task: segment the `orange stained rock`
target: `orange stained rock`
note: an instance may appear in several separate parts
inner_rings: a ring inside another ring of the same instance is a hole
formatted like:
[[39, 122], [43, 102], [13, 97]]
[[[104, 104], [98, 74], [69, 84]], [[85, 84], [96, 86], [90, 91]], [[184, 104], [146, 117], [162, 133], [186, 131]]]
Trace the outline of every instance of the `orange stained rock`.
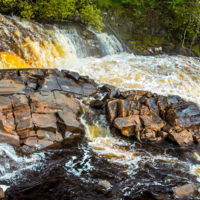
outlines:
[[196, 168], [198, 169], [195, 169], [195, 172], [199, 174], [200, 172], [200, 168]]
[[23, 68], [31, 68], [30, 65], [29, 65], [17, 55], [13, 53], [7, 52], [0, 52], [0, 58], [2, 65], [2, 66], [4, 69], [9, 68], [13, 68], [11, 69], [16, 68], [16, 69]]

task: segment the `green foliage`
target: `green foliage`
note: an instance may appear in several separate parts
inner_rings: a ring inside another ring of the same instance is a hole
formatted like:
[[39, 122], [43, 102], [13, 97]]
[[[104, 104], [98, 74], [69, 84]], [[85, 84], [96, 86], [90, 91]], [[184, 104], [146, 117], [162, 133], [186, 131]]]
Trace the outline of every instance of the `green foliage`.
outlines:
[[105, 26], [102, 22], [101, 12], [99, 8], [97, 8], [97, 7], [93, 0], [0, 0], [0, 7], [10, 7], [14, 8], [15, 13], [19, 13], [22, 17], [29, 19], [31, 19], [35, 17], [39, 17], [42, 19], [65, 19], [69, 18], [74, 20], [76, 21], [80, 21], [94, 27], [97, 31], [99, 31]]
[[[138, 23], [148, 22], [150, 25], [155, 24], [162, 24], [166, 31], [169, 36], [173, 36], [173, 33], [177, 33], [177, 35], [180, 35], [180, 39], [184, 40], [183, 44], [189, 44], [193, 43], [196, 38], [200, 36], [199, 28], [200, 22], [200, 1], [198, 0], [141, 0], [98, 0], [99, 5], [104, 7], [115, 6], [124, 6], [127, 10], [131, 10], [133, 19], [140, 21]], [[153, 18], [154, 15], [157, 18]]]
[[[19, 14], [23, 17], [30, 19], [37, 17], [44, 19], [69, 19], [81, 22], [87, 24], [96, 28], [99, 32], [104, 26], [101, 15], [101, 11], [105, 8], [109, 8], [116, 7], [120, 8], [123, 7], [128, 16], [138, 22], [138, 24], [144, 23], [148, 23], [152, 29], [153, 24], [162, 24], [166, 31], [169, 37], [173, 36], [173, 33], [177, 33], [183, 41], [183, 44], [194, 44], [194, 40], [200, 36], [199, 28], [200, 22], [200, 0], [0, 0], [0, 5], [0, 11], [8, 10], [7, 8], [11, 8], [12, 11]], [[1, 9], [2, 8], [6, 8], [7, 9]]]

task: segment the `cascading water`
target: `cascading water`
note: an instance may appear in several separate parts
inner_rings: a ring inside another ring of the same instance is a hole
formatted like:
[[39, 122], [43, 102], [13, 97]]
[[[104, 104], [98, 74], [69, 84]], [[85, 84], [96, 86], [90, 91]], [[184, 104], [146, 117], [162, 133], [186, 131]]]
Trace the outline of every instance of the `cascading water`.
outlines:
[[[68, 198], [73, 199], [103, 199], [108, 197], [101, 196], [97, 197], [91, 191], [91, 184], [95, 183], [100, 179], [106, 179], [115, 185], [113, 192], [114, 199], [120, 197], [125, 199], [131, 195], [137, 197], [150, 188], [155, 187], [166, 191], [178, 185], [187, 182], [199, 180], [200, 174], [199, 152], [194, 152], [195, 159], [191, 160], [187, 151], [166, 143], [161, 149], [158, 143], [145, 145], [134, 141], [127, 140], [119, 136], [113, 135], [109, 128], [104, 115], [96, 115], [88, 106], [91, 99], [87, 99], [82, 105], [85, 112], [81, 118], [81, 122], [85, 125], [87, 141], [83, 140], [70, 144], [67, 149], [51, 150], [41, 153], [34, 154], [29, 157], [21, 157], [17, 155], [12, 147], [6, 144], [0, 144], [0, 181], [4, 187], [11, 186], [10, 194], [13, 198], [19, 193], [23, 194], [18, 198], [24, 199], [45, 198], [50, 196], [54, 199]], [[161, 94], [173, 94], [178, 95], [187, 100], [192, 101], [200, 105], [200, 90], [198, 86], [200, 78], [200, 64], [197, 59], [178, 56], [171, 57], [166, 55], [154, 57], [144, 57], [125, 53], [121, 44], [113, 35], [109, 36], [105, 33], [96, 33], [78, 26], [60, 26], [43, 25], [12, 17], [0, 16], [1, 47], [0, 58], [0, 68], [7, 68], [54, 68], [71, 70], [89, 76], [100, 84], [108, 83], [122, 89], [140, 89], [147, 90]], [[87, 119], [88, 115], [92, 123], [88, 124]], [[196, 185], [200, 187], [197, 181]]]

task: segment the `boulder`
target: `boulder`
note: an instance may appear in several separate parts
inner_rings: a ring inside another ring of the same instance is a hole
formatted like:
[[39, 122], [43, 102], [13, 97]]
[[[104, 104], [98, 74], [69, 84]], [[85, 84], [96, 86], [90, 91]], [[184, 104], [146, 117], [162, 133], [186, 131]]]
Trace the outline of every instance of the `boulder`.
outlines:
[[102, 181], [101, 181], [98, 183], [94, 185], [94, 187], [95, 191], [101, 194], [105, 194], [104, 195], [110, 191], [111, 191], [111, 185], [108, 181], [104, 180]]
[[107, 101], [106, 105], [107, 109], [107, 112], [106, 117], [110, 125], [112, 125], [114, 120], [115, 120], [116, 116], [117, 118], [118, 112], [117, 114], [118, 110], [117, 111], [118, 107], [118, 101], [120, 100], [110, 100], [112, 101]]
[[181, 198], [179, 197], [189, 196], [190, 194], [194, 194], [194, 193], [196, 190], [196, 186], [194, 184], [190, 183], [185, 185], [184, 185], [173, 189], [172, 192], [173, 190], [173, 194], [175, 198]]
[[184, 103], [175, 104], [171, 106], [168, 110], [166, 114], [166, 121], [172, 126], [178, 126], [186, 128], [192, 126], [200, 125], [200, 111], [197, 105], [191, 102], [182, 102]]
[[65, 73], [65, 76], [74, 80], [77, 81], [79, 80], [79, 74], [76, 72], [67, 71], [69, 72]]
[[176, 142], [178, 145], [182, 147], [192, 145], [194, 142], [192, 133], [186, 130], [184, 130], [178, 133], [176, 132], [172, 132], [168, 134], [168, 136], [171, 140]]
[[33, 122], [36, 128], [41, 130], [45, 130], [53, 132], [56, 132], [57, 127], [57, 123], [56, 116], [53, 114], [39, 114], [33, 113], [32, 116]]
[[153, 112], [148, 113], [150, 114], [140, 116], [140, 118], [142, 122], [145, 127], [145, 128], [150, 129], [155, 131], [159, 131], [160, 130], [164, 127], [166, 123], [155, 113]]
[[0, 130], [0, 142], [2, 143], [6, 143], [10, 144], [14, 146], [20, 146], [20, 140], [18, 135], [13, 135], [11, 134]]
[[104, 181], [99, 181], [98, 185], [99, 185], [105, 188], [106, 189], [110, 188], [111, 186], [111, 184], [106, 180], [102, 180]]
[[132, 116], [120, 118], [116, 118], [114, 121], [114, 126], [119, 129], [121, 130], [122, 134], [128, 137], [132, 136], [134, 135], [136, 130], [140, 130], [141, 128], [141, 124], [140, 120], [139, 115], [134, 115]]
[[0, 186], [0, 199], [3, 199], [5, 196], [5, 194], [2, 188]]
[[59, 125], [58, 123], [59, 129], [63, 132], [61, 133], [66, 133], [64, 132], [69, 131], [75, 133], [80, 133], [84, 132], [84, 128], [82, 124], [77, 120], [75, 115], [71, 113], [69, 113], [59, 112], [61, 111], [57, 112], [58, 121]]

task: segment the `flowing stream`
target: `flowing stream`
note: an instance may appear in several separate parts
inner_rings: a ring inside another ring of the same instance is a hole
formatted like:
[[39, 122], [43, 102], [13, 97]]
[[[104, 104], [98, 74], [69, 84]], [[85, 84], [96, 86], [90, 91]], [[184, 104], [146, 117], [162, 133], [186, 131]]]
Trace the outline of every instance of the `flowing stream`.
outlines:
[[[22, 157], [16, 153], [12, 146], [5, 144], [0, 144], [0, 186], [7, 190], [10, 199], [106, 199], [111, 197], [95, 193], [91, 187], [100, 180], [108, 180], [113, 187], [111, 199], [151, 199], [146, 192], [150, 190], [159, 193], [159, 191], [168, 192], [174, 187], [193, 181], [200, 189], [200, 158], [198, 149], [185, 150], [167, 142], [162, 145], [156, 144], [141, 144], [134, 140], [129, 140], [119, 136], [113, 135], [109, 128], [104, 115], [96, 116], [94, 111], [89, 108], [90, 99], [84, 99], [85, 104], [81, 103], [86, 113], [80, 118], [86, 129], [86, 136], [59, 149], [42, 152]], [[187, 100], [192, 101], [200, 105], [200, 63], [198, 59], [179, 56], [169, 56], [165, 55], [153, 57], [136, 56], [125, 52], [121, 44], [114, 36], [103, 33], [96, 33], [77, 25], [67, 24], [54, 26], [50, 25], [43, 25], [14, 17], [0, 16], [0, 68], [54, 68], [71, 70], [90, 77], [100, 84], [108, 83], [117, 87], [122, 90], [127, 89], [138, 89], [147, 90], [161, 94], [169, 94], [178, 95]], [[91, 123], [87, 124], [86, 115], [90, 117]]]

